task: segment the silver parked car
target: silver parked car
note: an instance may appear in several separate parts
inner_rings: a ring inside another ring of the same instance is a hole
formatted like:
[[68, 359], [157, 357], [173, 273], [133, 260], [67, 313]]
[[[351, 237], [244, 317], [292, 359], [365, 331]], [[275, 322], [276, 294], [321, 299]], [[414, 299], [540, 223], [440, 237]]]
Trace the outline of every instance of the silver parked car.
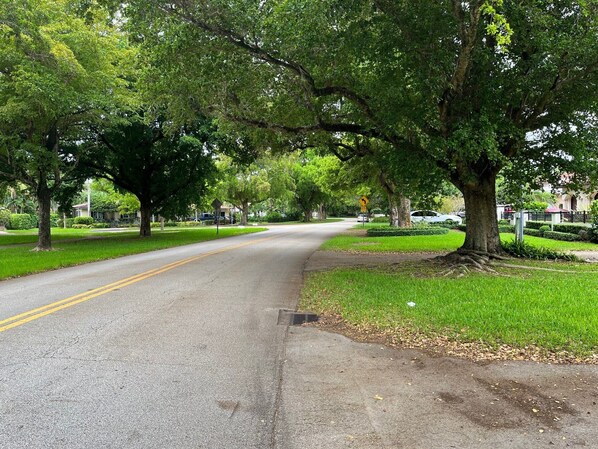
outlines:
[[419, 222], [436, 223], [442, 222], [451, 221], [457, 224], [462, 224], [462, 218], [456, 215], [444, 214], [435, 211], [427, 210], [419, 210], [411, 212], [411, 221], [415, 223]]

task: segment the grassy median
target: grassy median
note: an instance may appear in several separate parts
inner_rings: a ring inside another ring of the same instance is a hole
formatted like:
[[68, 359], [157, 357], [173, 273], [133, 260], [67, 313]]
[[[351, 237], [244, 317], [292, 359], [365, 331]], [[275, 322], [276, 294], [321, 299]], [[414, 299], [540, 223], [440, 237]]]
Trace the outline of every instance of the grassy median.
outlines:
[[[456, 343], [467, 349], [456, 353], [472, 351], [494, 351], [507, 346], [509, 357], [530, 352], [545, 354], [538, 359], [561, 361], [598, 361], [598, 265], [579, 262], [551, 262], [514, 260], [507, 263], [516, 267], [497, 266], [498, 275], [473, 272], [464, 276], [445, 277], [446, 267], [439, 263], [430, 261], [400, 262], [401, 257], [398, 253], [391, 264], [367, 268], [345, 268], [309, 275], [303, 292], [301, 308], [330, 316], [338, 316], [353, 329], [364, 333], [390, 336], [392, 341], [417, 342], [416, 346], [434, 349], [434, 345]], [[455, 250], [463, 241], [463, 233], [453, 232], [440, 236], [379, 237], [339, 236], [326, 243], [323, 247], [340, 251], [380, 252], [385, 251], [394, 253]], [[598, 249], [598, 245], [554, 241], [557, 250]], [[545, 245], [547, 239], [527, 237], [528, 243]], [[511, 233], [501, 238], [513, 238]]]
[[245, 228], [233, 227], [221, 227], [217, 237], [215, 228], [168, 228], [163, 231], [153, 229], [151, 238], [140, 238], [137, 231], [126, 231], [121, 233], [95, 232], [88, 230], [53, 230], [53, 242], [54, 251], [36, 252], [31, 251], [37, 239], [32, 231], [6, 235], [0, 235], [0, 279], [25, 275], [90, 262], [200, 242], [237, 235], [262, 231], [266, 228], [249, 227]]

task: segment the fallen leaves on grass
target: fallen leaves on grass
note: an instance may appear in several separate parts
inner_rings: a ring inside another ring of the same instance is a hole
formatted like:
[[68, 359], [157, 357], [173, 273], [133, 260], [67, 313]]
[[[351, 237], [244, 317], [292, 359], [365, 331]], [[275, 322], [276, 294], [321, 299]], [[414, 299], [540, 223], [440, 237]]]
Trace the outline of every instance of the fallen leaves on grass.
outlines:
[[316, 326], [324, 330], [344, 335], [356, 341], [383, 344], [396, 348], [413, 348], [423, 350], [434, 354], [461, 357], [478, 362], [503, 360], [528, 361], [561, 364], [585, 364], [598, 365], [598, 352], [586, 357], [576, 356], [566, 351], [553, 352], [536, 346], [530, 345], [520, 348], [504, 345], [496, 347], [480, 342], [460, 342], [443, 335], [428, 336], [406, 328], [398, 328], [387, 330], [380, 330], [372, 326], [357, 326], [344, 321], [340, 315], [331, 315], [321, 315], [318, 322], [307, 325]]

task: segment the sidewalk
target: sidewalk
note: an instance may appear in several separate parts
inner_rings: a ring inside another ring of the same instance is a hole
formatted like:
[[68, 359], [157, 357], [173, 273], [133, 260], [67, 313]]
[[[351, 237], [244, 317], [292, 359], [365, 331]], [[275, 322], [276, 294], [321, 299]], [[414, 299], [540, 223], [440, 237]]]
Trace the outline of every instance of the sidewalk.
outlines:
[[283, 381], [275, 447], [282, 449], [393, 448], [420, 449], [461, 448], [491, 449], [598, 447], [598, 366], [554, 365], [527, 362], [503, 362], [477, 363], [462, 359], [434, 356], [415, 350], [397, 350], [374, 344], [356, 343], [342, 336], [326, 332], [314, 327], [290, 327], [286, 355], [283, 365]]

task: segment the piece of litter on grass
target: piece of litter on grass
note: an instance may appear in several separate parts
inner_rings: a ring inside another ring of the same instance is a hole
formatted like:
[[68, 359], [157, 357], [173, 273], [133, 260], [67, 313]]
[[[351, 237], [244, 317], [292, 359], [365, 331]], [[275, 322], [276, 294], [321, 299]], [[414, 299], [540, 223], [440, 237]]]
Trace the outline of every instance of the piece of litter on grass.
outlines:
[[375, 395], [374, 398], [375, 399], [380, 401], [383, 400], [383, 399], [384, 398], [379, 395]]
[[407, 305], [410, 307], [415, 307], [416, 305], [416, 303], [414, 302], [407, 302]]

